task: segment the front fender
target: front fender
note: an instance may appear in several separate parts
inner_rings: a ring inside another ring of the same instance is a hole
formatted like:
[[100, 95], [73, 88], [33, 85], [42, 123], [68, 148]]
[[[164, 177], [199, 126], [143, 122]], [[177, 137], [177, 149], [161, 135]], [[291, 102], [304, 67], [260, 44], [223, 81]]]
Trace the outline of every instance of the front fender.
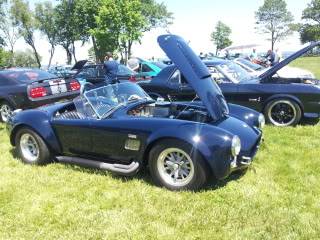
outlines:
[[15, 136], [17, 132], [20, 128], [25, 127], [30, 128], [39, 134], [42, 138], [48, 145], [51, 150], [56, 153], [61, 153], [61, 148], [50, 122], [50, 117], [47, 112], [37, 109], [33, 110], [28, 110], [20, 112], [11, 118], [8, 124], [12, 127], [9, 127], [10, 131], [9, 136], [10, 134], [10, 140], [12, 145], [15, 146]]
[[252, 127], [258, 127], [259, 129], [259, 117], [260, 113], [252, 109], [242, 106], [234, 104], [228, 104], [229, 108], [229, 115], [243, 121]]
[[211, 172], [215, 175], [216, 178], [220, 179], [224, 178], [228, 176], [230, 172], [230, 162], [232, 157], [231, 152], [231, 143], [233, 136], [231, 133], [220, 128], [211, 125], [194, 123], [185, 123], [178, 126], [162, 128], [151, 134], [147, 140], [147, 148], [146, 153], [150, 151], [150, 150], [158, 141], [166, 139], [177, 139], [186, 142], [192, 146], [196, 150], [200, 153], [210, 168]]

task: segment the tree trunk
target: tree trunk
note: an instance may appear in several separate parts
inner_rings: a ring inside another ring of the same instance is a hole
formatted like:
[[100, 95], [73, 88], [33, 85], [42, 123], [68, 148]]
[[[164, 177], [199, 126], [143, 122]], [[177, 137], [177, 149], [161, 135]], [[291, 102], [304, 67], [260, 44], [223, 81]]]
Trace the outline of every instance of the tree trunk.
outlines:
[[274, 49], [274, 45], [275, 41], [274, 36], [274, 31], [272, 31], [271, 34], [271, 48], [272, 52]]
[[75, 42], [73, 42], [72, 45], [72, 51], [73, 57], [75, 61], [76, 64], [77, 60], [75, 50]]
[[63, 48], [65, 49], [67, 56], [67, 64], [70, 65], [72, 61], [72, 55], [69, 48], [69, 45], [64, 45]]
[[52, 44], [50, 52], [50, 56], [48, 66], [48, 70], [50, 68], [53, 56], [55, 51], [55, 48]]
[[97, 64], [99, 60], [98, 59], [98, 51], [95, 37], [93, 36], [91, 36], [94, 50], [95, 56], [95, 60]]
[[39, 68], [41, 68], [41, 64], [40, 60], [39, 55], [33, 43], [31, 46], [33, 49], [36, 60]]

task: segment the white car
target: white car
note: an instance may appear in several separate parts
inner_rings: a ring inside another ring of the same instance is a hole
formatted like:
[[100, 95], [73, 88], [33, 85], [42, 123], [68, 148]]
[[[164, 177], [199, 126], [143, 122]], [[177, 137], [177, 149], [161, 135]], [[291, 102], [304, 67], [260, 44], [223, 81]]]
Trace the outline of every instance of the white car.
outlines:
[[[311, 79], [315, 79], [315, 77], [313, 73], [304, 69], [299, 68], [295, 67], [286, 66], [277, 72], [277, 73], [279, 77], [286, 78], [302, 78], [306, 79], [307, 78]], [[270, 68], [266, 68], [258, 64], [253, 63], [250, 61], [246, 59], [242, 58], [238, 58], [233, 61], [235, 62], [243, 68], [253, 76], [258, 76], [267, 71]]]

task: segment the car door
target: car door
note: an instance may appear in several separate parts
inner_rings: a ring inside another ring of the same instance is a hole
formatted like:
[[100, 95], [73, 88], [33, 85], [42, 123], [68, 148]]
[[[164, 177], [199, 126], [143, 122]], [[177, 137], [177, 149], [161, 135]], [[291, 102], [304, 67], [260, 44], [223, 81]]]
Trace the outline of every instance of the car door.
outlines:
[[91, 127], [91, 119], [59, 119], [57, 118], [52, 120], [52, 124], [57, 136], [60, 142], [64, 155], [73, 155], [85, 157], [91, 154], [92, 150]]
[[[273, 86], [269, 85], [268, 87], [270, 88], [268, 89], [267, 88], [266, 84], [254, 83], [239, 83], [238, 86], [238, 92], [235, 103], [258, 111], [263, 111], [263, 108], [265, 100], [270, 96], [271, 96], [270, 91], [269, 89], [271, 88], [271, 90]], [[274, 86], [275, 90], [278, 86]]]
[[103, 160], [113, 161], [117, 162], [128, 163], [134, 159], [139, 155], [140, 147], [140, 143], [143, 142], [140, 138], [141, 136], [131, 129], [135, 125], [129, 121], [131, 120], [121, 119], [114, 119], [106, 118], [108, 119], [96, 120], [92, 121], [92, 127], [90, 132], [92, 140], [92, 147], [91, 154], [92, 158]]

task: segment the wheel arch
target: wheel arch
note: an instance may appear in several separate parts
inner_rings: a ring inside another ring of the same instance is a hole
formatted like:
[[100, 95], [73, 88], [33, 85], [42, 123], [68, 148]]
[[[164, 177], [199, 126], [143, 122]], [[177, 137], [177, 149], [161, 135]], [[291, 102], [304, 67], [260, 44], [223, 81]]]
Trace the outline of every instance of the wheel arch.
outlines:
[[[145, 165], [147, 163], [150, 150], [160, 141], [167, 139], [174, 139], [186, 143], [195, 149], [203, 158], [210, 170], [216, 178], [221, 179], [227, 176], [230, 171], [229, 161], [231, 156], [231, 139], [233, 138], [233, 134], [221, 128], [211, 125], [206, 124], [204, 125], [195, 124], [188, 122], [188, 124], [184, 123], [163, 129], [160, 129], [149, 136], [145, 144], [144, 150], [140, 159], [143, 159]], [[194, 140], [196, 136], [199, 140]]]
[[10, 104], [9, 105], [15, 109], [16, 109], [16, 105], [10, 98], [6, 97], [0, 96], [0, 103], [6, 102]]
[[301, 110], [301, 112], [302, 116], [304, 112], [304, 108], [302, 103], [298, 97], [288, 94], [277, 94], [269, 97], [269, 98], [265, 100], [262, 108], [262, 112], [264, 112], [266, 107], [271, 101], [279, 99], [284, 99], [291, 100], [298, 104]]
[[186, 141], [186, 139], [179, 138], [171, 136], [165, 136], [155, 139], [148, 144], [145, 149], [143, 156], [143, 165], [146, 166], [148, 165], [149, 157], [150, 152], [155, 145], [163, 141], [172, 140], [183, 142], [191, 147], [195, 147], [196, 152], [201, 155], [202, 158], [207, 170], [209, 171], [209, 174], [214, 174], [213, 170], [208, 161], [200, 149], [193, 144], [189, 141]]
[[61, 153], [61, 148], [60, 144], [49, 119], [49, 116], [44, 112], [37, 110], [26, 110], [28, 111], [23, 111], [15, 116], [15, 122], [10, 133], [10, 141], [13, 146], [15, 145], [15, 136], [18, 130], [24, 127], [29, 128], [38, 134], [52, 151], [55, 153]]
[[39, 131], [31, 126], [26, 124], [20, 124], [16, 126], [15, 126], [10, 135], [10, 142], [12, 146], [16, 146], [16, 144], [15, 139], [18, 132], [22, 129], [29, 129], [33, 131], [34, 132], [39, 135], [39, 136], [45, 143], [52, 152], [57, 152], [55, 148], [45, 139]]

